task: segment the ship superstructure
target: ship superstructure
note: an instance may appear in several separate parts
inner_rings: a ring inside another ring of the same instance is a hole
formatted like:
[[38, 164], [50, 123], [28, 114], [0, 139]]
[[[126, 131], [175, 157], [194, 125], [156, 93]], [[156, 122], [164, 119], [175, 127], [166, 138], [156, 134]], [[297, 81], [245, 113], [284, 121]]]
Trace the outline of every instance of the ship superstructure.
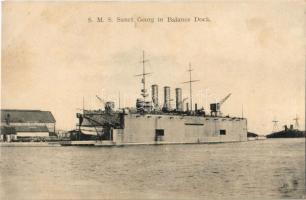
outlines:
[[115, 106], [114, 102], [105, 102], [104, 110], [83, 110], [83, 113], [76, 113], [79, 120], [78, 127], [79, 133], [83, 135], [93, 135], [96, 140], [101, 141], [107, 141], [114, 145], [147, 144], [170, 144], [228, 142], [247, 141], [247, 122], [246, 118], [223, 116], [220, 110], [220, 106], [229, 98], [230, 94], [218, 103], [213, 103], [210, 105], [211, 113], [206, 113], [203, 107], [199, 109], [197, 104], [192, 105], [192, 83], [199, 80], [191, 80], [191, 65], [189, 65], [190, 80], [186, 82], [190, 84], [190, 90], [189, 103], [184, 104], [189, 98], [183, 98], [181, 88], [175, 88], [175, 107], [171, 108], [171, 88], [167, 86], [162, 87], [163, 95], [163, 103], [160, 104], [159, 97], [160, 88], [157, 84], [150, 85], [151, 99], [149, 99], [149, 92], [147, 89], [146, 76], [151, 73], [146, 72], [145, 65], [147, 61], [143, 51], [142, 66], [143, 69], [141, 74], [135, 75], [141, 77], [142, 88], [141, 91], [141, 98], [136, 99], [136, 107], [124, 108], [115, 110]]

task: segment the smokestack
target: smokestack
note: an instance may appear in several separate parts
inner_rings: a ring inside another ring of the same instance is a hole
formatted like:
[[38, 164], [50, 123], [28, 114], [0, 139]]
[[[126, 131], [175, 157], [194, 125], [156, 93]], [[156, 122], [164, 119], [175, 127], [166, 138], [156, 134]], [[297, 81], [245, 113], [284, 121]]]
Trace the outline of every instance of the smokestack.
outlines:
[[186, 103], [186, 111], [189, 112], [189, 105], [190, 104]]
[[167, 111], [170, 110], [170, 88], [169, 86], [165, 86], [164, 89], [164, 104], [163, 109]]
[[181, 88], [177, 88], [175, 89], [176, 95], [176, 111], [183, 111], [182, 98], [182, 90]]
[[158, 107], [159, 103], [158, 102], [158, 85], [155, 84], [151, 86], [152, 92], [152, 99], [153, 105], [154, 107]]
[[197, 103], [195, 103], [195, 113], [197, 110]]

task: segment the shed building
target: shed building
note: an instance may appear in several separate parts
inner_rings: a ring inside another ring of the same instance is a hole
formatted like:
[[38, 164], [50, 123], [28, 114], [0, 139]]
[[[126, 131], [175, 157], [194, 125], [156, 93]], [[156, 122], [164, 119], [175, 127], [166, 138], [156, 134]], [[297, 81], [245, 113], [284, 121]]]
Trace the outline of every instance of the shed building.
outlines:
[[41, 137], [45, 137], [55, 133], [56, 121], [54, 117], [50, 111], [32, 110], [20, 110], [4, 109], [2, 110], [1, 111], [1, 127], [13, 127], [15, 130], [17, 136], [20, 137], [24, 136], [25, 137], [34, 137], [38, 136]]

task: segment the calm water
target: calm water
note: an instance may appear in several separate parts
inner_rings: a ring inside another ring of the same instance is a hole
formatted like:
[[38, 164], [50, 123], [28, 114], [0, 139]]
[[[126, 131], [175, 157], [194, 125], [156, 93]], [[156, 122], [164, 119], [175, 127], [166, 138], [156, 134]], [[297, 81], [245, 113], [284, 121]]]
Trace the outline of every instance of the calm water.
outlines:
[[83, 147], [1, 147], [1, 176], [0, 189], [1, 199], [122, 199], [126, 198], [135, 199], [209, 199], [224, 198], [228, 199], [273, 198], [303, 198], [305, 185], [304, 177], [305, 163], [305, 139], [270, 139], [269, 140], [240, 143], [191, 145], [172, 145], [117, 147], [107, 148]]

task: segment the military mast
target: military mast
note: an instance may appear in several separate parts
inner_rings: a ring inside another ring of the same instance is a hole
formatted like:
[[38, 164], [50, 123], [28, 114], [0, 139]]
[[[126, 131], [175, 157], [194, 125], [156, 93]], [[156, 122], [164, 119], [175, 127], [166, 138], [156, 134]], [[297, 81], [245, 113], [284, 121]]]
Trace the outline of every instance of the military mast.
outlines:
[[192, 82], [196, 82], [200, 80], [192, 80], [191, 72], [194, 70], [191, 68], [191, 63], [189, 63], [189, 69], [187, 70], [189, 73], [189, 79], [190, 77], [189, 81], [183, 82], [184, 83], [189, 83], [190, 91], [190, 98], [189, 96], [190, 100], [190, 111], [192, 111]]
[[152, 73], [146, 73], [145, 67], [145, 63], [149, 62], [149, 60], [146, 60], [145, 57], [145, 53], [143, 50], [143, 54], [142, 59], [140, 62], [142, 63], [143, 69], [142, 73], [134, 76], [142, 76], [141, 82], [143, 85], [143, 89], [141, 91], [141, 96], [143, 97], [144, 103], [146, 100], [146, 98], [148, 95], [146, 88], [146, 75], [150, 74]]

